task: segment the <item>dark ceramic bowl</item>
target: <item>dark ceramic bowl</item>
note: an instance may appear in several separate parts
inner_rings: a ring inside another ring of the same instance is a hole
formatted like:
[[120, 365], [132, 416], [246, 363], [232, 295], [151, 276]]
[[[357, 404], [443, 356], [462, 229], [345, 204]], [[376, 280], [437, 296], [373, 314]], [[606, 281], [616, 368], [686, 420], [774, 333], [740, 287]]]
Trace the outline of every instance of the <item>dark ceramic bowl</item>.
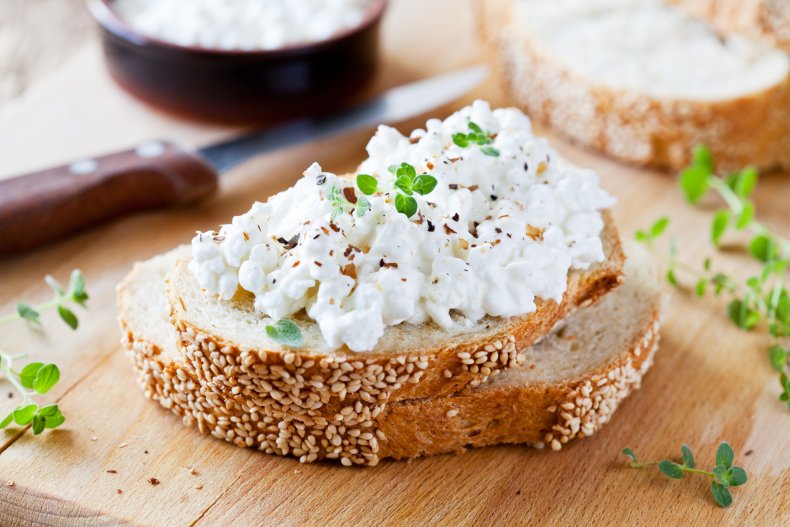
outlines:
[[324, 40], [270, 50], [242, 51], [217, 50], [183, 46], [141, 34], [134, 29], [113, 10], [111, 0], [87, 0], [88, 8], [101, 27], [101, 37], [108, 71], [116, 82], [133, 95], [165, 110], [194, 118], [230, 122], [259, 122], [274, 121], [327, 111], [346, 103], [361, 91], [373, 74], [378, 55], [378, 38], [380, 21], [388, 0], [373, 0], [359, 25]]

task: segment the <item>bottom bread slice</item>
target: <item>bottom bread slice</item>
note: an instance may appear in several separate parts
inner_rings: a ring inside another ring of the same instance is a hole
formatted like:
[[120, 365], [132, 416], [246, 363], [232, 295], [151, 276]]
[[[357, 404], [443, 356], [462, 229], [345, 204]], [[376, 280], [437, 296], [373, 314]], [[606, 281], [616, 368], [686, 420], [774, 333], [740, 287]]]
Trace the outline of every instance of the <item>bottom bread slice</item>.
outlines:
[[494, 376], [480, 386], [442, 397], [403, 401], [366, 408], [345, 407], [333, 418], [264, 413], [254, 400], [239, 404], [238, 397], [228, 400], [209, 383], [200, 381], [177, 347], [175, 333], [169, 321], [164, 278], [187, 248], [180, 248], [137, 265], [118, 287], [118, 302], [123, 345], [147, 397], [183, 417], [184, 423], [243, 447], [253, 447], [270, 454], [293, 455], [303, 462], [334, 458], [345, 465], [359, 464], [374, 465], [384, 458], [401, 459], [503, 443], [519, 443], [558, 450], [572, 438], [590, 436], [608, 421], [621, 401], [640, 384], [642, 377], [651, 364], [658, 342], [662, 297], [652, 262], [642, 251], [632, 251], [625, 269], [627, 283], [595, 305], [576, 311], [540, 342], [518, 354], [518, 366]]

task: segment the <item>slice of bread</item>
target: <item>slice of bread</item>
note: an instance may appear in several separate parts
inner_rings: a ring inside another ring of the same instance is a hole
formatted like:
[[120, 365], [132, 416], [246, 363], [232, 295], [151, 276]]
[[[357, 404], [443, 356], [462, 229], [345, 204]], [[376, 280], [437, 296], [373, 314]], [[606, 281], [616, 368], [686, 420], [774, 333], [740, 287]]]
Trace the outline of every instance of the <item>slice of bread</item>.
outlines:
[[325, 458], [340, 460], [344, 465], [359, 464], [375, 465], [381, 458], [408, 458], [501, 443], [521, 443], [558, 450], [571, 438], [590, 436], [609, 420], [619, 403], [637, 386], [650, 365], [657, 345], [662, 300], [655, 269], [649, 257], [643, 251], [634, 252], [626, 267], [627, 283], [596, 305], [577, 310], [539, 343], [519, 354], [519, 365], [492, 378], [477, 387], [446, 396], [378, 405], [364, 420], [353, 416], [362, 409], [351, 404], [332, 418], [270, 414], [253, 400], [223, 397], [196, 377], [196, 373], [175, 345], [174, 330], [167, 319], [165, 275], [185, 250], [179, 249], [136, 266], [117, 289], [123, 344], [147, 396], [184, 418], [184, 423], [243, 447], [252, 447], [271, 454], [297, 456], [303, 463]]
[[718, 34], [712, 26], [661, 0], [477, 0], [481, 33], [512, 100], [534, 118], [556, 128], [560, 133], [585, 146], [596, 148], [616, 158], [638, 164], [677, 169], [689, 163], [693, 148], [703, 143], [710, 148], [722, 170], [738, 169], [750, 164], [764, 169], [790, 166], [790, 59], [784, 51], [739, 36]]
[[446, 395], [480, 383], [496, 372], [515, 366], [518, 349], [524, 349], [549, 332], [556, 322], [577, 306], [590, 304], [619, 284], [624, 257], [617, 232], [609, 214], [604, 213], [605, 225], [602, 237], [606, 259], [584, 271], [571, 271], [567, 290], [561, 303], [536, 299], [537, 311], [513, 318], [486, 318], [470, 327], [460, 325], [452, 332], [431, 324], [418, 326], [403, 324], [388, 328], [373, 352], [357, 353], [346, 350], [324, 351], [317, 325], [307, 318], [297, 319], [305, 341], [299, 350], [285, 348], [270, 339], [264, 327], [273, 322], [254, 310], [251, 297], [241, 291], [232, 301], [218, 301], [206, 295], [188, 269], [188, 261], [181, 261], [168, 278], [168, 295], [173, 323], [186, 359], [203, 382], [211, 384], [219, 394], [247, 400], [253, 398], [271, 414], [333, 417], [342, 408], [361, 402], [362, 412], [374, 411], [377, 405], [401, 400]]
[[786, 0], [668, 0], [674, 4], [680, 6], [696, 16], [706, 19], [723, 32], [736, 32], [755, 39], [761, 39], [790, 53], [790, 3]]

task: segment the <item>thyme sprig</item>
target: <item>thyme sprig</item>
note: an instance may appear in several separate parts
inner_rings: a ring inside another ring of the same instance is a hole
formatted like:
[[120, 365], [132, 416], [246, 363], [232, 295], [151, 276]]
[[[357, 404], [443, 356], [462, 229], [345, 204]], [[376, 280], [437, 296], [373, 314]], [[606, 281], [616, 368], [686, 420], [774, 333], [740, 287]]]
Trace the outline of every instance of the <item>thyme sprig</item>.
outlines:
[[745, 484], [749, 479], [743, 467], [734, 466], [734, 451], [727, 441], [719, 444], [716, 455], [715, 465], [712, 471], [697, 469], [694, 457], [689, 447], [685, 444], [681, 446], [681, 463], [667, 459], [651, 462], [639, 462], [633, 451], [629, 448], [625, 448], [622, 452], [630, 459], [629, 466], [633, 468], [644, 468], [657, 465], [659, 469], [663, 474], [672, 479], [682, 479], [685, 474], [696, 474], [708, 477], [711, 481], [711, 493], [715, 502], [723, 508], [727, 508], [732, 502], [731, 487], [736, 487]]
[[336, 185], [331, 185], [327, 191], [326, 197], [332, 207], [331, 220], [336, 221], [344, 212], [354, 213], [358, 217], [363, 217], [370, 209], [370, 201], [364, 196], [357, 196], [353, 193], [355, 202], [353, 203], [346, 198], [343, 191]]
[[750, 167], [721, 178], [715, 175], [713, 158], [707, 148], [701, 146], [695, 150], [692, 164], [680, 173], [679, 183], [687, 200], [694, 205], [710, 192], [715, 192], [727, 206], [714, 212], [711, 220], [710, 239], [716, 248], [729, 230], [743, 231], [751, 234], [748, 249], [749, 254], [763, 265], [761, 272], [744, 280], [713, 270], [711, 258], [704, 259], [699, 269], [678, 260], [675, 240], [671, 240], [668, 256], [658, 253], [654, 243], [665, 231], [670, 221], [667, 217], [660, 218], [646, 230], [636, 231], [636, 239], [647, 246], [667, 263], [667, 281], [674, 286], [680, 285], [679, 273], [692, 277], [696, 296], [703, 297], [711, 288], [716, 296], [727, 295], [730, 299], [727, 308], [727, 315], [737, 327], [750, 332], [764, 324], [772, 340], [768, 354], [771, 366], [778, 374], [781, 391], [780, 400], [790, 405], [790, 353], [787, 348], [787, 341], [790, 336], [790, 297], [785, 281], [790, 259], [790, 241], [757, 220], [755, 204], [750, 199], [758, 180], [758, 172]]
[[[418, 174], [414, 166], [404, 162], [399, 166], [392, 166], [388, 168], [396, 177], [393, 185], [396, 192], [394, 201], [396, 210], [410, 218], [418, 211], [418, 204], [413, 194], [427, 195], [434, 190], [437, 184], [437, 179], [428, 173]], [[364, 195], [371, 195], [380, 191], [377, 178], [367, 174], [359, 174], [356, 180], [357, 186]]]
[[[64, 423], [65, 419], [57, 404], [41, 406], [35, 402], [36, 396], [45, 394], [60, 381], [60, 369], [53, 363], [32, 362], [25, 365], [19, 370], [14, 363], [25, 357], [25, 353], [13, 355], [0, 349], [0, 377], [5, 377], [22, 397], [22, 402], [0, 421], [0, 430], [13, 423], [19, 426], [31, 424], [34, 435], [38, 435], [46, 429], [54, 429]], [[45, 277], [46, 282], [53, 290], [54, 296], [53, 300], [34, 306], [23, 302], [17, 303], [16, 312], [1, 318], [0, 324], [12, 322], [18, 320], [24, 320], [31, 324], [41, 326], [41, 313], [54, 307], [63, 321], [71, 328], [76, 330], [79, 324], [78, 318], [69, 306], [73, 303], [85, 307], [89, 296], [85, 289], [85, 281], [79, 270], [74, 270], [71, 275], [68, 290], [64, 290], [63, 286], [50, 276]]]
[[489, 156], [496, 157], [500, 156], [500, 151], [491, 145], [495, 135], [489, 132], [486, 132], [478, 125], [469, 119], [468, 124], [469, 133], [464, 133], [460, 132], [453, 134], [452, 138], [454, 144], [462, 148], [466, 148], [472, 144], [478, 145], [482, 153]]

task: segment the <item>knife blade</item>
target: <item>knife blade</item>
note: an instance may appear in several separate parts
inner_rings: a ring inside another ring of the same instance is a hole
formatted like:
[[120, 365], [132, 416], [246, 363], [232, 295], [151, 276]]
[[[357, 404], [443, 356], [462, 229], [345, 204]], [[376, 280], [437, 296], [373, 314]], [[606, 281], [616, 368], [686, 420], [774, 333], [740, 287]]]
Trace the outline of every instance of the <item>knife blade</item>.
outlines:
[[374, 99], [354, 107], [319, 117], [302, 119], [249, 134], [220, 143], [198, 149], [196, 153], [218, 171], [223, 172], [257, 155], [300, 143], [379, 124], [389, 124], [417, 116], [458, 98], [482, 82], [488, 75], [488, 68], [483, 65], [478, 65], [393, 88]]
[[489, 74], [486, 66], [475, 66], [393, 88], [371, 100], [352, 107], [322, 116], [301, 119], [244, 135], [190, 152], [169, 141], [151, 141], [132, 149], [11, 178], [0, 181], [0, 256], [6, 256], [36, 247], [110, 220], [141, 211], [193, 203], [214, 193], [218, 186], [219, 175], [253, 157], [281, 148], [379, 124], [389, 124], [417, 116], [456, 99], [481, 83]]

